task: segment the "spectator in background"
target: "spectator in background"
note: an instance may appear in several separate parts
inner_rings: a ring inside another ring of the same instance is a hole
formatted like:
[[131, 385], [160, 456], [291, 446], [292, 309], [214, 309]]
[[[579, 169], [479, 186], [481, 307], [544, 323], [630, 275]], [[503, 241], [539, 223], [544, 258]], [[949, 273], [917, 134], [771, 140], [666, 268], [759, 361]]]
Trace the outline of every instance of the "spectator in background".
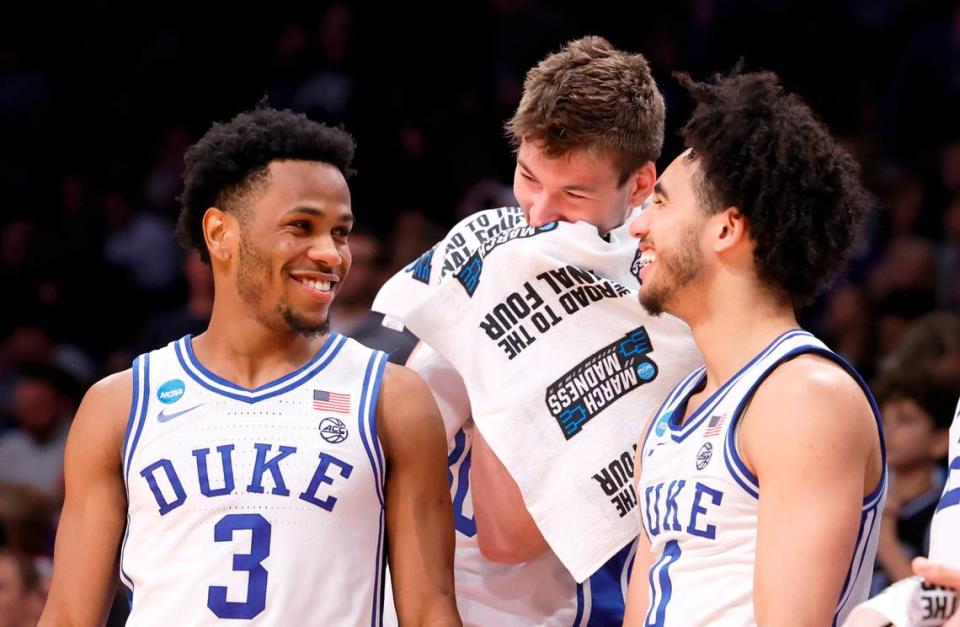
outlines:
[[151, 213], [134, 210], [126, 196], [117, 190], [104, 197], [104, 208], [110, 229], [104, 245], [104, 258], [109, 264], [125, 269], [134, 288], [143, 294], [162, 292], [171, 289], [179, 278], [178, 263], [180, 256], [173, 237], [173, 225], [161, 217]]
[[934, 312], [919, 318], [906, 329], [901, 340], [893, 351], [883, 359], [879, 366], [879, 375], [910, 372], [922, 367], [925, 372], [960, 385], [960, 316], [944, 312]]
[[837, 287], [829, 295], [821, 325], [821, 332], [825, 342], [835, 351], [857, 368], [858, 372], [868, 380], [872, 377], [875, 366], [876, 343], [875, 320], [871, 304], [862, 286], [851, 282]]
[[41, 613], [45, 600], [47, 584], [30, 558], [23, 554], [5, 547], [0, 547], [0, 627], [32, 627], [36, 625]]
[[52, 366], [36, 366], [22, 370], [20, 379], [14, 389], [13, 407], [14, 417], [18, 428], [5, 432], [0, 438], [0, 480], [31, 486], [51, 496], [62, 494], [63, 456], [71, 417], [76, 409], [76, 385], [66, 373]]
[[947, 206], [943, 220], [943, 237], [939, 244], [937, 252], [938, 278], [939, 276], [937, 295], [939, 306], [960, 313], [960, 187], [957, 188]]
[[945, 469], [942, 463], [947, 454], [949, 439], [948, 429], [951, 423], [956, 399], [960, 391], [957, 386], [936, 377], [918, 376], [916, 368], [905, 372], [896, 372], [874, 385], [884, 422], [890, 482], [880, 530], [877, 557], [871, 594], [878, 593], [892, 583], [912, 575], [911, 558], [928, 555], [930, 524], [944, 485]]
[[163, 346], [188, 334], [197, 335], [206, 329], [212, 312], [214, 294], [212, 273], [209, 266], [203, 263], [197, 251], [191, 251], [185, 256], [182, 266], [188, 287], [187, 303], [177, 309], [156, 315], [149, 319], [143, 329], [138, 343], [140, 352], [146, 352], [158, 346]]

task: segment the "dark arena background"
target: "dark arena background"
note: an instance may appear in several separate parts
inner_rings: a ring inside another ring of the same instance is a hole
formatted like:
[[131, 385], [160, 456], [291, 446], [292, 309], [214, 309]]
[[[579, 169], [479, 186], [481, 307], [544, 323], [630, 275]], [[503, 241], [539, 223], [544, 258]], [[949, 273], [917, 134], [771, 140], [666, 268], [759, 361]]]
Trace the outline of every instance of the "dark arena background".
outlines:
[[[62, 453], [68, 425], [83, 393], [95, 379], [128, 367], [135, 354], [202, 329], [211, 307], [211, 278], [197, 258], [184, 255], [173, 239], [184, 150], [211, 125], [267, 99], [272, 106], [305, 112], [313, 119], [346, 127], [357, 139], [356, 177], [350, 182], [358, 228], [351, 240], [355, 265], [332, 315], [333, 329], [352, 333], [384, 280], [427, 248], [460, 218], [479, 209], [512, 204], [513, 156], [502, 126], [518, 104], [525, 70], [567, 41], [586, 34], [603, 35], [616, 46], [647, 55], [667, 104], [667, 138], [658, 169], [682, 150], [677, 131], [691, 109], [672, 72], [681, 70], [701, 80], [743, 61], [747, 69], [771, 69], [811, 105], [862, 165], [862, 177], [876, 198], [875, 211], [856, 256], [833, 287], [802, 313], [802, 322], [874, 382], [899, 369], [927, 373], [960, 390], [960, 4], [933, 0], [691, 0], [659, 2], [553, 4], [520, 0], [491, 0], [430, 7], [418, 3], [262, 4], [77, 2], [62, 6], [31, 2], [5, 6], [0, 26], [0, 280], [4, 293], [0, 316], [0, 547], [0, 561], [24, 554], [38, 579], [18, 588], [26, 625], [37, 618], [51, 569], [54, 535], [62, 494]], [[118, 601], [110, 621], [122, 621], [124, 605]]]

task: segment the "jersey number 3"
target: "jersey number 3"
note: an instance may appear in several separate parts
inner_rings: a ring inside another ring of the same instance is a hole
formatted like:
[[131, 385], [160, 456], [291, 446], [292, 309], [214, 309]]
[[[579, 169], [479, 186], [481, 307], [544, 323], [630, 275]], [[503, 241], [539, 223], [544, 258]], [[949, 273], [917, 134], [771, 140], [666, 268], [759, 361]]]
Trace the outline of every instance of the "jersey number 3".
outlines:
[[210, 586], [208, 590], [208, 607], [217, 617], [227, 619], [253, 619], [265, 609], [268, 574], [261, 563], [270, 554], [271, 524], [259, 514], [229, 514], [220, 519], [214, 527], [214, 541], [219, 542], [231, 542], [236, 530], [251, 530], [251, 546], [250, 553], [233, 555], [233, 571], [245, 571], [249, 573], [246, 599], [241, 602], [227, 600], [227, 586]]

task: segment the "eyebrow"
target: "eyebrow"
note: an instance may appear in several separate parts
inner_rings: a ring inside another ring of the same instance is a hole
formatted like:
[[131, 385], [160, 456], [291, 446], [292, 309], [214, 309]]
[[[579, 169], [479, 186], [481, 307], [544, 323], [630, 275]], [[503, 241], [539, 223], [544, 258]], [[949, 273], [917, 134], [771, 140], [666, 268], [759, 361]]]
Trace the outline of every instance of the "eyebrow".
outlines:
[[655, 184], [654, 190], [655, 194], [658, 194], [669, 200], [669, 196], [666, 192], [662, 184], [658, 180]]
[[[300, 207], [295, 207], [286, 212], [287, 216], [298, 213], [305, 214], [315, 217], [323, 217], [327, 214], [322, 210], [308, 206], [298, 206]], [[338, 217], [338, 222], [345, 223], [355, 223], [355, 217], [350, 213], [343, 213]]]
[[[567, 185], [561, 187], [562, 190], [588, 193], [592, 193], [596, 191], [593, 187], [580, 185]], [[530, 176], [535, 179], [537, 178], [526, 164], [518, 157], [517, 160], [518, 165]]]

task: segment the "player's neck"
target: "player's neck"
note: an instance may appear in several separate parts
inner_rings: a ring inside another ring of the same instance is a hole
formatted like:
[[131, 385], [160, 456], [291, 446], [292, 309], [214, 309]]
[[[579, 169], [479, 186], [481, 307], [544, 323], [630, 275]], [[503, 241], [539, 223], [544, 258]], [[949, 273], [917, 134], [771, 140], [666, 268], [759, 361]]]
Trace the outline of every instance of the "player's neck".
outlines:
[[767, 291], [753, 288], [733, 291], [721, 286], [715, 286], [703, 298], [697, 299], [696, 306], [683, 318], [690, 326], [695, 342], [703, 354], [707, 373], [707, 387], [711, 390], [716, 389], [735, 375], [738, 371], [772, 342], [776, 337], [789, 330], [799, 326], [791, 305], [770, 295]]
[[255, 388], [292, 372], [309, 361], [326, 340], [326, 336], [309, 337], [295, 332], [281, 332], [269, 328], [249, 314], [245, 313], [226, 316], [215, 304], [209, 327], [204, 333], [193, 339], [192, 347], [197, 358], [204, 367], [223, 378], [245, 388]]

